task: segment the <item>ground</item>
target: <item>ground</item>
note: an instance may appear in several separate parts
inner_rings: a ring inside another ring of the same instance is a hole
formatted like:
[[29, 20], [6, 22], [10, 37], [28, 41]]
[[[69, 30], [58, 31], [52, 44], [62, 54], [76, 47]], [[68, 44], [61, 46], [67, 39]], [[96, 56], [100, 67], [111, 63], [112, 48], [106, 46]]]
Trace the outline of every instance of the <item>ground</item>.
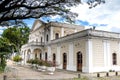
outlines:
[[[1, 74], [0, 75], [0, 80], [3, 80], [3, 76], [6, 75], [7, 75], [8, 80], [13, 80], [11, 79], [18, 80], [41, 80], [45, 79], [50, 80], [50, 79], [59, 80], [120, 80], [120, 76], [118, 76], [116, 77], [114, 73], [114, 72], [109, 74], [112, 76], [108, 77], [102, 77], [98, 78], [97, 79], [96, 74], [89, 74], [76, 72], [63, 70], [59, 70], [57, 69], [53, 75], [50, 75], [46, 72], [48, 71], [42, 72], [38, 71], [35, 69], [33, 69], [28, 66], [24, 66], [13, 64], [14, 63], [10, 60], [8, 60], [7, 65], [7, 69], [6, 67], [5, 73]], [[78, 74], [81, 74], [82, 78], [83, 79], [78, 78]], [[101, 73], [101, 76], [105, 76], [107, 74], [105, 73]], [[83, 77], [84, 76], [86, 77]]]

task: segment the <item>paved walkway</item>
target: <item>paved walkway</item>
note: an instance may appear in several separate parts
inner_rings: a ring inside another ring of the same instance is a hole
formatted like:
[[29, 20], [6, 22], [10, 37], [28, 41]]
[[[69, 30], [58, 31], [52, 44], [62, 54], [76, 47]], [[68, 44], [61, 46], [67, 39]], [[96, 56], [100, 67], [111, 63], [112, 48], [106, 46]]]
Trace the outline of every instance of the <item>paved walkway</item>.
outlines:
[[40, 79], [58, 79], [56, 80], [61, 79], [68, 79], [77, 77], [77, 73], [75, 72], [66, 71], [60, 70], [56, 70], [54, 74], [53, 75], [49, 75], [46, 71], [44, 72], [40, 72], [27, 66], [22, 66], [13, 64], [13, 62], [9, 60], [7, 63], [7, 66], [11, 67], [11, 69], [13, 69], [11, 73], [10, 74], [9, 70], [5, 73], [9, 76], [8, 77], [12, 78], [17, 77], [19, 79], [24, 79], [22, 80], [27, 79], [31, 79], [35, 80]]
[[[48, 80], [52, 79], [57, 80], [62, 80], [60, 79], [65, 80], [73, 80], [70, 78], [74, 78], [78, 77], [78, 73], [76, 72], [67, 71], [63, 70], [56, 70], [54, 74], [53, 75], [49, 75], [46, 71], [44, 72], [40, 72], [27, 66], [22, 66], [13, 64], [13, 62], [9, 60], [7, 63], [8, 68], [12, 68], [9, 70], [9, 69], [5, 71], [7, 71], [6, 74], [8, 78], [7, 80], [41, 80], [45, 79]], [[97, 75], [95, 74], [86, 74], [82, 73], [81, 75], [83, 76], [87, 76], [89, 79], [90, 80], [120, 80], [120, 76], [118, 76], [116, 77], [114, 73], [111, 74], [111, 77], [104, 77], [99, 78], [95, 77]], [[6, 75], [4, 74], [0, 74], [0, 80], [3, 80], [3, 75]], [[105, 76], [105, 73], [99, 73], [101, 74], [104, 76]], [[120, 71], [119, 74], [120, 75]]]

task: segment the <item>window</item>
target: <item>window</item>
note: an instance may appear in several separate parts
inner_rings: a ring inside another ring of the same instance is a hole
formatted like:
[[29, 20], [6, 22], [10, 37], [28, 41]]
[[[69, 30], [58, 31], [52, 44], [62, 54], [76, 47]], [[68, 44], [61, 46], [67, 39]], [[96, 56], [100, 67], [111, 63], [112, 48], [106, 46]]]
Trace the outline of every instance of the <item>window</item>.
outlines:
[[46, 41], [48, 42], [48, 34], [46, 37]]
[[59, 34], [57, 32], [55, 35], [55, 39], [58, 39], [59, 38]]
[[113, 65], [117, 65], [117, 57], [116, 53], [113, 53], [112, 56], [113, 61]]

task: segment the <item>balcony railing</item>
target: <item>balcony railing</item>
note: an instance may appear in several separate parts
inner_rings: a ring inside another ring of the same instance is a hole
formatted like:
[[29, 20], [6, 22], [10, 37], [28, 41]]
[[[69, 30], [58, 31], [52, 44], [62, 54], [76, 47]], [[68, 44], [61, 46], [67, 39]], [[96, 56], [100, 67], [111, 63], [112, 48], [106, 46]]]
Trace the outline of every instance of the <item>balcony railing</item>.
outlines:
[[22, 46], [22, 48], [33, 46], [44, 46], [44, 43], [42, 42], [32, 42], [28, 43]]

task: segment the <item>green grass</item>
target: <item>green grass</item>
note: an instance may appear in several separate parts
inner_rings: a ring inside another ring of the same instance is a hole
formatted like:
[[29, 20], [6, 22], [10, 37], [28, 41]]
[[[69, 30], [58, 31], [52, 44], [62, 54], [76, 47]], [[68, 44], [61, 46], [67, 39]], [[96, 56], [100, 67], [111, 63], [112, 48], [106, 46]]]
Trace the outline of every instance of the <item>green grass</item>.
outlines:
[[90, 80], [86, 77], [81, 77], [83, 78], [75, 78], [72, 80]]

